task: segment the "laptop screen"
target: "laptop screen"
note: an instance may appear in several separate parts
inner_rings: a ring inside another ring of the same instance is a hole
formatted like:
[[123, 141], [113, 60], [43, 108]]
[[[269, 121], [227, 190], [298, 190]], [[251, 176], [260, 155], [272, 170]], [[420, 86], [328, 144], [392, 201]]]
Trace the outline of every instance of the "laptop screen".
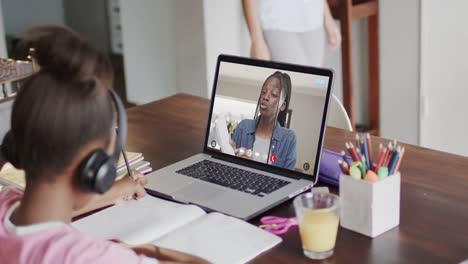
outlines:
[[278, 168], [310, 175], [315, 175], [315, 169], [319, 161], [317, 157], [321, 150], [324, 126], [331, 79], [331, 71], [319, 69], [275, 63], [253, 61], [248, 59], [238, 61], [234, 60], [226, 61], [220, 55], [214, 86], [208, 136], [206, 143], [208, 150], [234, 156], [257, 163], [264, 164]]

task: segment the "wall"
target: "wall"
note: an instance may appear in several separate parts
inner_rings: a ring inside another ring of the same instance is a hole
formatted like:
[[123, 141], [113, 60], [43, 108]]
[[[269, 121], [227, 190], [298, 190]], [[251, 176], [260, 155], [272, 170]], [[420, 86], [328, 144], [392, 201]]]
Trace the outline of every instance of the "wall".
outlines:
[[452, 0], [449, 5], [446, 1], [424, 0], [421, 4], [421, 113], [421, 145], [428, 147], [461, 155], [468, 156], [468, 141], [466, 133], [468, 126], [466, 119], [467, 108], [466, 103], [468, 96], [468, 31], [466, 27], [468, 20], [466, 13], [468, 9], [468, 0]]
[[64, 24], [64, 19], [63, 0], [44, 0], [40, 1], [22, 0], [2, 0], [4, 24], [5, 28], [5, 33], [11, 35], [17, 34], [21, 32], [35, 24]]
[[[10, 120], [12, 103], [10, 103], [11, 101], [9, 102], [0, 104], [0, 138], [3, 138], [6, 133], [10, 128], [11, 127]], [[0, 3], [0, 57], [5, 58], [7, 57], [7, 53], [5, 37], [3, 14], [2, 6]]]
[[209, 89], [205, 92], [207, 96], [211, 96], [211, 93], [217, 58], [218, 54], [228, 54], [242, 56], [248, 56], [250, 45], [248, 32], [244, 20], [242, 10], [242, 1], [222, 0], [203, 0], [203, 8], [205, 40], [206, 60], [206, 77]]
[[[353, 64], [354, 68], [353, 77], [353, 89], [355, 109], [355, 119], [357, 124], [364, 124], [368, 123], [368, 110], [367, 106], [368, 94], [368, 76], [367, 69], [368, 65], [367, 60], [368, 60], [367, 51], [367, 19], [362, 19], [360, 20], [353, 20], [352, 25], [352, 32], [353, 36], [352, 43]], [[341, 59], [341, 47], [334, 51], [327, 48], [325, 56], [324, 67], [333, 69], [335, 73], [334, 80], [333, 92], [341, 102], [343, 93]]]
[[124, 59], [124, 63], [126, 78], [127, 95], [128, 101], [140, 104], [145, 103], [169, 96], [178, 92], [176, 80], [176, 61], [175, 57], [176, 51], [176, 5], [175, 1], [167, 0], [162, 1], [144, 0], [137, 1], [121, 1], [121, 16]]
[[65, 23], [83, 36], [88, 40], [96, 47], [103, 51], [108, 52], [110, 51], [110, 44], [109, 21], [107, 11], [107, 1], [85, 0], [75, 1], [77, 0], [63, 0], [64, 9]]
[[203, 12], [203, 0], [193, 0], [189, 1], [181, 0], [176, 1], [176, 51], [176, 77], [177, 75], [176, 85], [181, 92], [187, 93], [199, 96], [206, 97], [206, 92], [210, 86], [207, 82], [206, 54], [205, 45], [205, 34]]
[[401, 141], [414, 144], [419, 144], [419, 122], [419, 64], [420, 42], [419, 38], [420, 34], [420, 0], [386, 0], [379, 1], [380, 23], [380, 104], [381, 137], [395, 138]]
[[7, 51], [5, 37], [4, 14], [3, 2], [0, 2], [0, 57], [4, 57], [3, 58], [7, 57]]
[[121, 1], [121, 14], [124, 60], [126, 78], [127, 96], [129, 101], [139, 104], [145, 103], [169, 96], [179, 92], [183, 92], [206, 97], [208, 87], [206, 79], [206, 63], [203, 15], [203, 4], [202, 0], [187, 1], [183, 0], [163, 0], [159, 1], [147, 0], [139, 1]]

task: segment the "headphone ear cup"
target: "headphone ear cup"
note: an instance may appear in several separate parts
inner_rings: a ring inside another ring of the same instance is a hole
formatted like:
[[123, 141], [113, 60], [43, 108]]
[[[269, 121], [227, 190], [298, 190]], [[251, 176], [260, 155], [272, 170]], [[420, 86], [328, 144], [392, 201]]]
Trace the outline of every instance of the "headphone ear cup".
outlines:
[[5, 135], [3, 139], [1, 147], [1, 154], [4, 158], [5, 160], [9, 162], [15, 167], [19, 169], [21, 169], [20, 163], [19, 160], [16, 149], [16, 144], [11, 131], [10, 129]]
[[109, 157], [105, 163], [101, 166], [97, 172], [95, 187], [96, 192], [101, 194], [106, 192], [111, 188], [114, 183], [117, 176], [117, 168], [115, 163], [112, 158]]
[[80, 185], [82, 189], [88, 192], [99, 193], [103, 193], [110, 189], [116, 177], [116, 166], [112, 160], [106, 152], [101, 149], [99, 149], [92, 152], [83, 162], [79, 171], [79, 175]]

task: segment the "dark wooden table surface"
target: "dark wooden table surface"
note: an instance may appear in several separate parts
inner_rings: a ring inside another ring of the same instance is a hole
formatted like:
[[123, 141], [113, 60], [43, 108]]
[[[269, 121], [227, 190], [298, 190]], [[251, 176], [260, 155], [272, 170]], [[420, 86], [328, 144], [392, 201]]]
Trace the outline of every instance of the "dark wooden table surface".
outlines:
[[[314, 262], [331, 263], [458, 263], [468, 258], [468, 158], [405, 144], [406, 153], [400, 169], [402, 176], [400, 226], [372, 239], [340, 227], [334, 255], [326, 260]], [[146, 160], [150, 161], [154, 169], [158, 169], [202, 151], [209, 106], [209, 100], [184, 94], [179, 94], [162, 100], [128, 109], [129, 127], [127, 146], [128, 151], [143, 152]], [[315, 263], [303, 256], [298, 230], [293, 229], [283, 237], [283, 242], [271, 250], [254, 259], [251, 263]], [[354, 139], [354, 134], [340, 129], [328, 128], [326, 133], [325, 148], [337, 151], [342, 149], [345, 141]], [[266, 215], [294, 216], [292, 203], [289, 201], [265, 213]], [[373, 137], [373, 148], [377, 148], [379, 142], [389, 142], [381, 138]], [[258, 218], [250, 221], [257, 225]]]

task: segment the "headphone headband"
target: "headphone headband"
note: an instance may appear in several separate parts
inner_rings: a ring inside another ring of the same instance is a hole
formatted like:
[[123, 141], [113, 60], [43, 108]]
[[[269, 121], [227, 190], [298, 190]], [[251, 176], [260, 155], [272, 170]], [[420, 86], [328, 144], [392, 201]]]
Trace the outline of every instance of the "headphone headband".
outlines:
[[118, 131], [116, 137], [116, 144], [114, 150], [114, 151], [111, 157], [117, 167], [117, 165], [121, 151], [122, 152], [125, 141], [127, 134], [127, 116], [122, 102], [116, 93], [111, 89], [110, 88], [109, 92], [117, 112], [117, 119]]

